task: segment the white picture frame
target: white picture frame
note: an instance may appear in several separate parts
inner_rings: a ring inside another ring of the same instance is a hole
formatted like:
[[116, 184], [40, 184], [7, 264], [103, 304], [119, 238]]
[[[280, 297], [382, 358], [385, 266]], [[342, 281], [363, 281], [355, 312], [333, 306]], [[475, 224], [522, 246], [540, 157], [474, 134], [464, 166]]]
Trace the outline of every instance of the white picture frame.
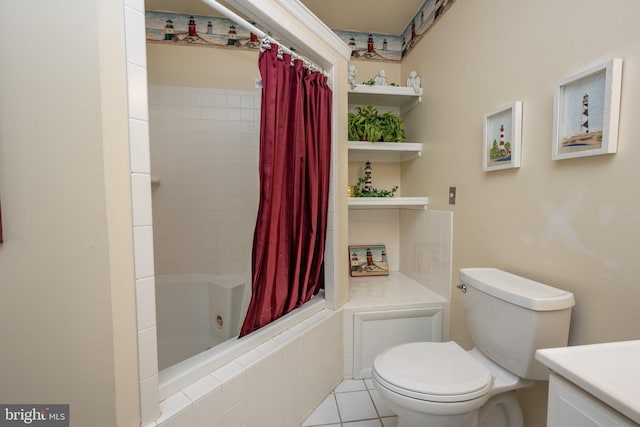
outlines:
[[556, 83], [554, 91], [554, 105], [552, 155], [552, 160], [560, 160], [581, 157], [616, 153], [617, 151], [622, 69], [622, 59], [615, 58], [594, 66]]
[[485, 114], [484, 119], [483, 156], [483, 170], [484, 172], [521, 167], [522, 121], [522, 101], [516, 101], [501, 107], [491, 113]]

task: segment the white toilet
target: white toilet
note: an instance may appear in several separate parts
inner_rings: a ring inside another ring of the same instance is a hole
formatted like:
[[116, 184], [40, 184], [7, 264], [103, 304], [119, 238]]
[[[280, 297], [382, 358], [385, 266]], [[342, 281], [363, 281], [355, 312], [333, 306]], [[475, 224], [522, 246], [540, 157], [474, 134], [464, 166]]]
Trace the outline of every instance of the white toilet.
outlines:
[[460, 269], [461, 283], [458, 287], [462, 296], [467, 323], [475, 348], [467, 352], [454, 342], [437, 343], [431, 342], [408, 343], [387, 349], [375, 358], [372, 371], [373, 382], [382, 399], [398, 416], [398, 427], [523, 427], [522, 414], [514, 394], [515, 390], [532, 385], [532, 380], [548, 380], [548, 370], [533, 358], [537, 349], [567, 346], [571, 309], [576, 303], [571, 293], [496, 269], [486, 268]]

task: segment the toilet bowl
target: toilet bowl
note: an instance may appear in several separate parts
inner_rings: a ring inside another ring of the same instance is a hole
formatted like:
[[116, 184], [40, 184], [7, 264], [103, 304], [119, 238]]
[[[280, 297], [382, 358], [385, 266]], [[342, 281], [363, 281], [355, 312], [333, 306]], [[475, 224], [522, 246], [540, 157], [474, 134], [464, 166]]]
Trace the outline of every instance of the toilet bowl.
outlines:
[[483, 427], [522, 427], [522, 415], [517, 401], [510, 391], [531, 385], [532, 382], [521, 379], [505, 370], [488, 359], [475, 349], [467, 352], [454, 342], [437, 343], [429, 342], [418, 342], [405, 344], [388, 349], [376, 357], [372, 372], [373, 382], [381, 397], [398, 416], [398, 427], [464, 427], [478, 426]]
[[539, 348], [567, 346], [571, 309], [576, 301], [571, 293], [495, 269], [460, 269], [462, 282], [459, 286], [472, 339], [476, 347], [470, 351], [466, 351], [456, 343], [413, 342], [389, 348], [377, 355], [373, 362], [372, 380], [381, 398], [398, 416], [398, 427], [523, 427], [522, 414], [514, 390], [532, 385], [534, 380], [548, 380], [548, 371], [534, 359], [534, 353]]

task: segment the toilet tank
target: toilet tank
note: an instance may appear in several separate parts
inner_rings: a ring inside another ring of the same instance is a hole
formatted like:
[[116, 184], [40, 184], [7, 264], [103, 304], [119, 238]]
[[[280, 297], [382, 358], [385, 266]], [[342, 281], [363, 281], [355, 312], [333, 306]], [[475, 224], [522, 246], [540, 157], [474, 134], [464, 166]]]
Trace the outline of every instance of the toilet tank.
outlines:
[[461, 283], [458, 287], [461, 291], [467, 323], [473, 341], [477, 349], [503, 367], [523, 378], [535, 380], [548, 380], [548, 369], [534, 358], [537, 349], [567, 346], [571, 311], [576, 302], [572, 293], [559, 289], [494, 268], [464, 268], [460, 270]]

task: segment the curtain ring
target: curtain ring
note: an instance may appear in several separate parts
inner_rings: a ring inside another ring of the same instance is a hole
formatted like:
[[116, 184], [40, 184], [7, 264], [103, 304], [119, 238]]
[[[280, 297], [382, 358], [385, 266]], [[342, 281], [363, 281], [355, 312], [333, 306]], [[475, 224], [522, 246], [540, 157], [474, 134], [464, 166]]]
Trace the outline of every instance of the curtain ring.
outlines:
[[277, 58], [280, 60], [283, 60], [283, 56], [284, 52], [281, 45], [279, 45], [278, 48]]
[[261, 42], [260, 49], [262, 51], [271, 49], [271, 43], [268, 36], [265, 36], [262, 40]]

